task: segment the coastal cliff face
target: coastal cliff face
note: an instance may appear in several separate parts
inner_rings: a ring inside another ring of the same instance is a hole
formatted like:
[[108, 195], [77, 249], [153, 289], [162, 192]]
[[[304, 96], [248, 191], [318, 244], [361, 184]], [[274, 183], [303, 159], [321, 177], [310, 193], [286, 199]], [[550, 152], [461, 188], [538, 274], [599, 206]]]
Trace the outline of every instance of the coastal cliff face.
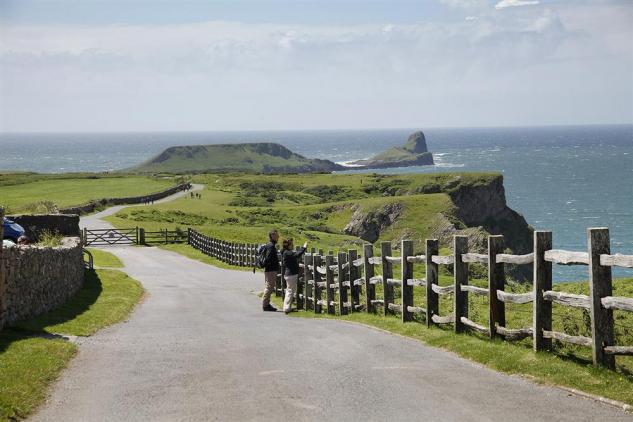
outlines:
[[487, 233], [504, 235], [507, 246], [516, 254], [526, 254], [532, 252], [532, 239], [533, 231], [523, 216], [507, 206], [503, 179], [501, 175], [488, 184], [482, 185], [461, 187], [448, 193], [456, 208], [456, 217], [469, 227], [481, 226]]
[[[411, 239], [415, 241], [414, 247], [423, 254], [426, 239], [431, 238], [439, 239], [441, 247], [452, 249], [454, 235], [463, 235], [468, 237], [469, 251], [479, 253], [487, 253], [488, 235], [503, 235], [508, 253], [525, 254], [532, 252], [533, 230], [522, 215], [513, 210], [507, 205], [502, 175], [483, 175], [479, 177], [464, 175], [428, 175], [429, 179], [423, 186], [413, 184], [395, 191], [386, 191], [387, 195], [384, 203], [370, 207], [353, 207], [353, 215], [344, 230], [346, 234], [355, 236], [372, 243], [385, 240], [393, 241], [393, 247], [397, 248], [401, 239]], [[507, 272], [511, 278], [520, 281], [528, 281], [531, 277], [531, 266], [517, 266], [507, 265]], [[480, 273], [486, 268], [479, 268]], [[421, 209], [428, 210], [421, 213]]]

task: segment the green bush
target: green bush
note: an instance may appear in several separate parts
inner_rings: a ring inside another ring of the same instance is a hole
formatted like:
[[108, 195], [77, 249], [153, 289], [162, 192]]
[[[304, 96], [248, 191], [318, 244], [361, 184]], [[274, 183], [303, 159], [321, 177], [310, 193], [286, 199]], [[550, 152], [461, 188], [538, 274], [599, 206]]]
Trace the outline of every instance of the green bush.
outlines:
[[37, 244], [41, 246], [50, 247], [60, 246], [63, 236], [56, 231], [45, 230], [38, 236], [38, 240]]

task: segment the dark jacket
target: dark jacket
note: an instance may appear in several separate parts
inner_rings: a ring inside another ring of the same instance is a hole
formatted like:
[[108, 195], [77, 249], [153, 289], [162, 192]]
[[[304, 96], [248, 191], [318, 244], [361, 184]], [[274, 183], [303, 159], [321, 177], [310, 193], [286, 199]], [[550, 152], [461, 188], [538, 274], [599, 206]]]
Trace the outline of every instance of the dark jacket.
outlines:
[[265, 272], [270, 272], [274, 271], [279, 272], [280, 270], [280, 266], [278, 256], [278, 252], [276, 248], [276, 242], [269, 241], [264, 252], [266, 258], [264, 262], [265, 262], [264, 269]]
[[303, 255], [306, 251], [306, 248], [302, 248], [298, 250], [284, 250], [282, 254], [283, 258], [284, 267], [286, 276], [298, 275], [299, 271], [299, 260]]

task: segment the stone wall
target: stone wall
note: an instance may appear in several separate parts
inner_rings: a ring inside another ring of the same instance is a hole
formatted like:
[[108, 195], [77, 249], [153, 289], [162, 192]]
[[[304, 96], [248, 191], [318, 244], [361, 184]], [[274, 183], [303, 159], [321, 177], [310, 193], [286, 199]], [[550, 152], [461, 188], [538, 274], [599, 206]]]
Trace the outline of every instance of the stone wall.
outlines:
[[96, 208], [100, 207], [117, 205], [138, 204], [148, 200], [154, 201], [162, 199], [190, 187], [191, 183], [184, 183], [160, 192], [142, 196], [122, 198], [105, 198], [91, 201], [85, 204], [80, 205], [63, 209], [60, 209], [60, 213], [67, 214], [83, 214], [93, 212]]
[[82, 246], [79, 237], [64, 238], [61, 246], [55, 247], [25, 246], [10, 248], [2, 250], [2, 257], [9, 269], [0, 282], [0, 328], [44, 313], [63, 304], [81, 288], [84, 282], [84, 270]]
[[10, 216], [8, 217], [24, 228], [28, 237], [35, 241], [39, 240], [39, 235], [45, 231], [56, 232], [65, 237], [76, 236], [80, 236], [79, 219], [79, 215], [57, 214], [51, 215], [28, 215]]

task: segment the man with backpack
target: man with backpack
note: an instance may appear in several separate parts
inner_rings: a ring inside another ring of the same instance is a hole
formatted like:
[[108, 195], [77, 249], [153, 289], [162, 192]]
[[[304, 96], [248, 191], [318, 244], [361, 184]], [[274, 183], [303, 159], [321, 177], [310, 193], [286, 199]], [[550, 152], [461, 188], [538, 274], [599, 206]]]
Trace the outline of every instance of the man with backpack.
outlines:
[[278, 230], [271, 230], [269, 233], [269, 242], [260, 249], [262, 249], [258, 255], [258, 266], [264, 268], [265, 282], [265, 288], [262, 300], [263, 311], [268, 311], [275, 312], [278, 310], [270, 304], [270, 298], [275, 289], [277, 276], [280, 271], [280, 266], [276, 244], [279, 238]]

